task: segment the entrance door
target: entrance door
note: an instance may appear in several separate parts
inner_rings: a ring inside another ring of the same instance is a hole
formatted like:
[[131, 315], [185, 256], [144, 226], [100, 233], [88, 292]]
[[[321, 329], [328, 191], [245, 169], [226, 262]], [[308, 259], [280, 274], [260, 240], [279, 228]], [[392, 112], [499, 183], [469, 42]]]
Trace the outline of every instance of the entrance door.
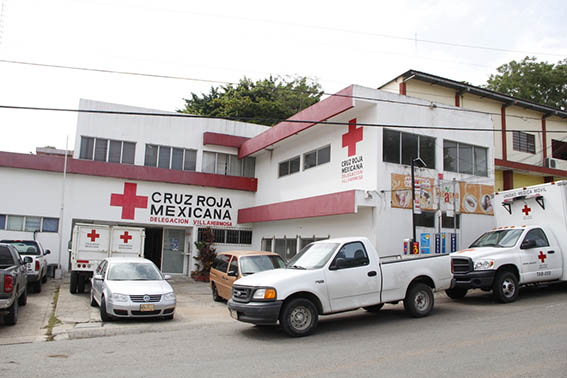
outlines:
[[145, 231], [146, 236], [144, 246], [144, 257], [152, 261], [157, 267], [161, 267], [162, 250], [163, 242], [163, 228], [146, 228]]
[[162, 271], [165, 273], [169, 273], [180, 274], [184, 273], [185, 249], [185, 230], [181, 229], [164, 229], [163, 253], [162, 264]]

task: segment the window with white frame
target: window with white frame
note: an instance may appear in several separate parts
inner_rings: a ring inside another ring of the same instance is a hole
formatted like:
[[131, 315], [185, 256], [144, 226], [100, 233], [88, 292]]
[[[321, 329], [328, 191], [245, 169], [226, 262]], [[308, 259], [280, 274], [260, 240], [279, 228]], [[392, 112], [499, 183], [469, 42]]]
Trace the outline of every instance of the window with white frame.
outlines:
[[129, 164], [134, 164], [135, 150], [135, 143], [131, 142], [101, 138], [81, 136], [81, 142], [79, 158], [81, 159]]
[[246, 157], [239, 160], [237, 155], [222, 153], [207, 151], [203, 152], [202, 172], [224, 175], [247, 177], [255, 178], [255, 157]]
[[435, 151], [436, 147], [435, 138], [422, 135], [407, 133], [389, 129], [383, 129], [383, 161], [398, 164], [411, 165], [412, 160], [416, 158], [421, 158], [425, 163], [427, 168], [435, 169]]
[[196, 155], [197, 151], [193, 149], [187, 149], [160, 145], [146, 144], [144, 165], [146, 166], [177, 170], [196, 171]]
[[0, 214], [0, 230], [35, 232], [58, 232], [59, 228], [59, 218], [32, 216], [12, 215]]
[[454, 172], [482, 176], [488, 176], [488, 149], [486, 148], [463, 143], [445, 140], [443, 145], [444, 157], [444, 170]]
[[320, 165], [330, 162], [330, 146], [326, 146], [321, 148], [308, 152], [303, 155], [303, 164], [304, 170]]

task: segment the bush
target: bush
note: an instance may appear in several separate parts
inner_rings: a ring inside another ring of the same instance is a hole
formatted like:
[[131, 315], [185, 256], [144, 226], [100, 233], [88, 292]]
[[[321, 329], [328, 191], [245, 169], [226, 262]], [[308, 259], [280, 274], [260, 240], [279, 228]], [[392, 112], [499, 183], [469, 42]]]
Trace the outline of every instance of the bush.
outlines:
[[214, 241], [214, 233], [211, 228], [206, 228], [208, 229], [203, 230], [202, 237], [202, 241], [198, 241], [194, 243], [200, 254], [194, 258], [199, 262], [196, 265], [196, 269], [191, 273], [191, 277], [197, 281], [201, 281], [208, 282], [209, 280], [210, 269], [216, 257], [216, 248], [213, 247]]

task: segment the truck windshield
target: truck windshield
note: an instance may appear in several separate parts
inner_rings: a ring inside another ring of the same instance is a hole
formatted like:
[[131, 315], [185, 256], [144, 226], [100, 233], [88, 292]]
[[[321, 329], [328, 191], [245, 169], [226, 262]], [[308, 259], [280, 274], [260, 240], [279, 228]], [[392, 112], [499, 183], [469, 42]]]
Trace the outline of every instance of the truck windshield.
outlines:
[[241, 272], [243, 276], [267, 270], [282, 268], [285, 268], [285, 263], [283, 259], [279, 256], [269, 255], [259, 255], [255, 256], [245, 256], [240, 258]]
[[486, 233], [481, 236], [474, 242], [470, 246], [470, 248], [479, 247], [495, 247], [504, 248], [513, 247], [516, 243], [524, 231], [520, 229], [509, 229], [507, 230], [501, 230], [489, 232]]
[[339, 244], [335, 243], [312, 243], [303, 248], [300, 252], [289, 261], [287, 267], [289, 269], [317, 269], [323, 267], [334, 253]]

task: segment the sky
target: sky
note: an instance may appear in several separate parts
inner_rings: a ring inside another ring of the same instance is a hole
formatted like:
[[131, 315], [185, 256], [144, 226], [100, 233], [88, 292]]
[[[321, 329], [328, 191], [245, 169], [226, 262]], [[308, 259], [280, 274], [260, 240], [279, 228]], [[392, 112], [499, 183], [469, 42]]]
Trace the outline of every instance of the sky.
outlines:
[[[0, 152], [34, 153], [37, 147], [73, 148], [77, 113], [1, 108], [8, 106], [77, 109], [81, 98], [169, 111], [180, 109], [191, 93], [209, 93], [210, 87], [237, 81], [245, 76], [257, 80], [273, 75], [287, 77], [306, 76], [316, 79], [327, 93], [334, 93], [351, 84], [376, 88], [408, 70], [413, 69], [482, 86], [498, 66], [529, 55], [553, 64], [567, 57], [567, 3], [563, 0], [508, 0], [444, 1], [440, 0], [350, 1], [282, 1], [92, 0], [0, 0]], [[179, 77], [184, 79], [171, 79], [36, 66], [22, 62]]]

